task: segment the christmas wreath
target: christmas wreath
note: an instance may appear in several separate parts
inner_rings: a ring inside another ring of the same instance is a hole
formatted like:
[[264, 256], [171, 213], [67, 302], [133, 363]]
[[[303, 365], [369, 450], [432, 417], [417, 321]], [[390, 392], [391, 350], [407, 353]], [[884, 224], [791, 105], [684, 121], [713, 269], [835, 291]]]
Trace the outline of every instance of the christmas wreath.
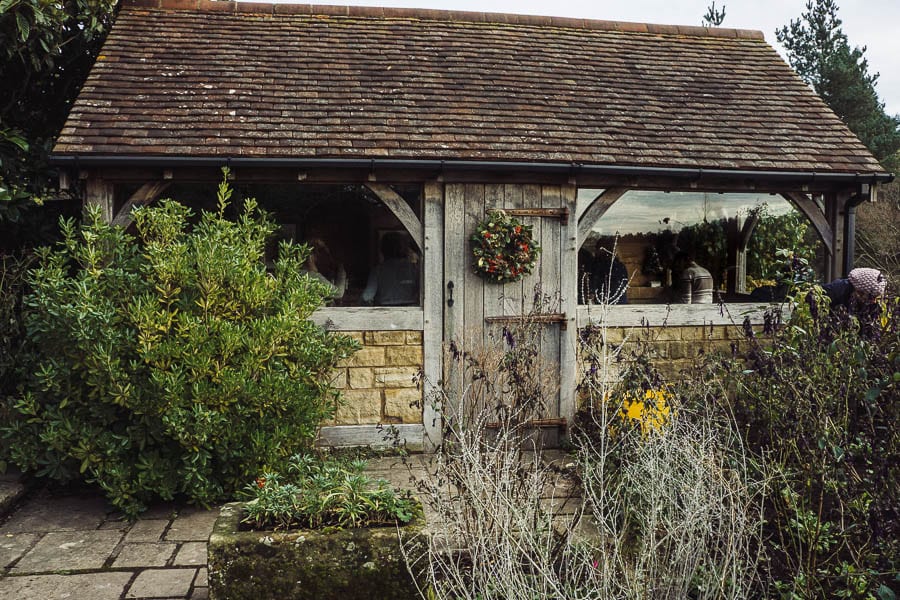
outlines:
[[533, 270], [540, 252], [540, 246], [532, 239], [532, 228], [511, 217], [501, 210], [496, 210], [488, 213], [487, 217], [478, 224], [475, 231], [470, 238], [474, 260], [473, 265], [476, 274], [491, 281], [502, 283], [516, 281]]

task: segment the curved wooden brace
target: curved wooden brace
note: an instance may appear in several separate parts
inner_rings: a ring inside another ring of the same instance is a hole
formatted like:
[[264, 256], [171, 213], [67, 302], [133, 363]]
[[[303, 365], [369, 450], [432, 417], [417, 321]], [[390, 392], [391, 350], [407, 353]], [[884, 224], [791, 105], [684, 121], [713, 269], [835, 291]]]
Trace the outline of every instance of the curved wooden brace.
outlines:
[[812, 199], [809, 195], [795, 192], [785, 192], [780, 194], [795, 206], [809, 219], [815, 229], [830, 255], [834, 256], [834, 250], [833, 246], [834, 238], [833, 230], [827, 220], [825, 215], [819, 207]]
[[389, 185], [369, 182], [364, 185], [375, 194], [398, 219], [413, 239], [420, 254], [423, 254], [424, 242], [424, 228], [421, 222], [404, 199], [392, 189]]
[[596, 223], [614, 203], [622, 197], [627, 192], [629, 188], [621, 187], [612, 187], [605, 190], [597, 196], [579, 218], [578, 221], [577, 242], [579, 247], [586, 240]]
[[139, 188], [126, 202], [111, 221], [111, 224], [126, 228], [132, 223], [133, 219], [132, 212], [135, 207], [147, 205], [156, 199], [171, 183], [170, 181], [157, 181], [146, 183]]

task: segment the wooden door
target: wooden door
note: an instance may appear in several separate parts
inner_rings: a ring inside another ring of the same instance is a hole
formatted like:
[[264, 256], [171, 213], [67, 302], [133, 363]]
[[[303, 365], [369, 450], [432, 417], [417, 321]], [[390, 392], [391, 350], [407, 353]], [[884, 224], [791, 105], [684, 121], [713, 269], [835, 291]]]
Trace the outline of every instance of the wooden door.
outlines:
[[[535, 372], [540, 373], [545, 391], [540, 410], [531, 417], [535, 427], [541, 430], [546, 445], [555, 445], [574, 411], [575, 349], [575, 321], [577, 265], [575, 238], [577, 229], [574, 216], [575, 190], [574, 186], [505, 184], [446, 184], [445, 190], [444, 253], [444, 339], [449, 351], [484, 352], [500, 357], [508, 345], [502, 331], [520, 329], [525, 315], [526, 328], [533, 332], [539, 358]], [[518, 282], [499, 284], [485, 281], [473, 271], [470, 237], [479, 221], [492, 209], [503, 209], [533, 227], [533, 238], [539, 242], [542, 249], [535, 271]], [[461, 370], [445, 364], [445, 380], [458, 390], [466, 386]], [[476, 393], [462, 399], [475, 403]]]

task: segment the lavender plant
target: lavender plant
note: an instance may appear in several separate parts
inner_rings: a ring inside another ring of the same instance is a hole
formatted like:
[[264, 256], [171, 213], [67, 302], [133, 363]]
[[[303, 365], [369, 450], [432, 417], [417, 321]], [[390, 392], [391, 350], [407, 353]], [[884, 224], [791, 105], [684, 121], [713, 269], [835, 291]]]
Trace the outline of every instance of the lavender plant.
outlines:
[[[605, 344], [583, 346], [585, 420], [592, 430], [573, 435], [574, 448], [569, 455], [555, 456], [542, 448], [530, 422], [540, 405], [555, 394], [552, 382], [542, 381], [541, 355], [532, 345], [538, 325], [527, 318], [481, 347], [451, 347], [448, 363], [460, 372], [439, 387], [437, 400], [445, 418], [444, 444], [436, 456], [434, 472], [420, 484], [420, 494], [431, 512], [428, 552], [406, 554], [410, 570], [418, 579], [423, 598], [575, 598], [751, 598], [756, 560], [754, 543], [761, 523], [747, 462], [732, 423], [668, 402], [676, 398], [657, 381], [648, 399], [644, 388], [638, 397], [615, 383], [621, 373], [616, 363], [621, 348]], [[585, 337], [584, 342], [605, 338], [601, 327]], [[605, 312], [605, 304], [591, 309]]]

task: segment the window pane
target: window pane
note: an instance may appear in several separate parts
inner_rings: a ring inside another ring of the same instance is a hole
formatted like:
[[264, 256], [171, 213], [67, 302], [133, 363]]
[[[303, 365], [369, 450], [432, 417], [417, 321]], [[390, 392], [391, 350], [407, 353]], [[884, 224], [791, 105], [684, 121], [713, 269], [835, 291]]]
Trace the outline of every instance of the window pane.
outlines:
[[[822, 258], [821, 245], [807, 219], [781, 196], [765, 194], [737, 194], [689, 192], [630, 191], [609, 208], [594, 226], [579, 255], [581, 280], [589, 270], [594, 281], [589, 292], [579, 294], [586, 303], [604, 293], [623, 271], [615, 264], [620, 262], [628, 276], [627, 303], [703, 302], [718, 299], [729, 301], [769, 300], [784, 294], [778, 277], [785, 258], [776, 256], [777, 250], [789, 250], [816, 266]], [[579, 201], [588, 203], [599, 194], [600, 190], [580, 190]], [[615, 260], [611, 252], [615, 247]]]

